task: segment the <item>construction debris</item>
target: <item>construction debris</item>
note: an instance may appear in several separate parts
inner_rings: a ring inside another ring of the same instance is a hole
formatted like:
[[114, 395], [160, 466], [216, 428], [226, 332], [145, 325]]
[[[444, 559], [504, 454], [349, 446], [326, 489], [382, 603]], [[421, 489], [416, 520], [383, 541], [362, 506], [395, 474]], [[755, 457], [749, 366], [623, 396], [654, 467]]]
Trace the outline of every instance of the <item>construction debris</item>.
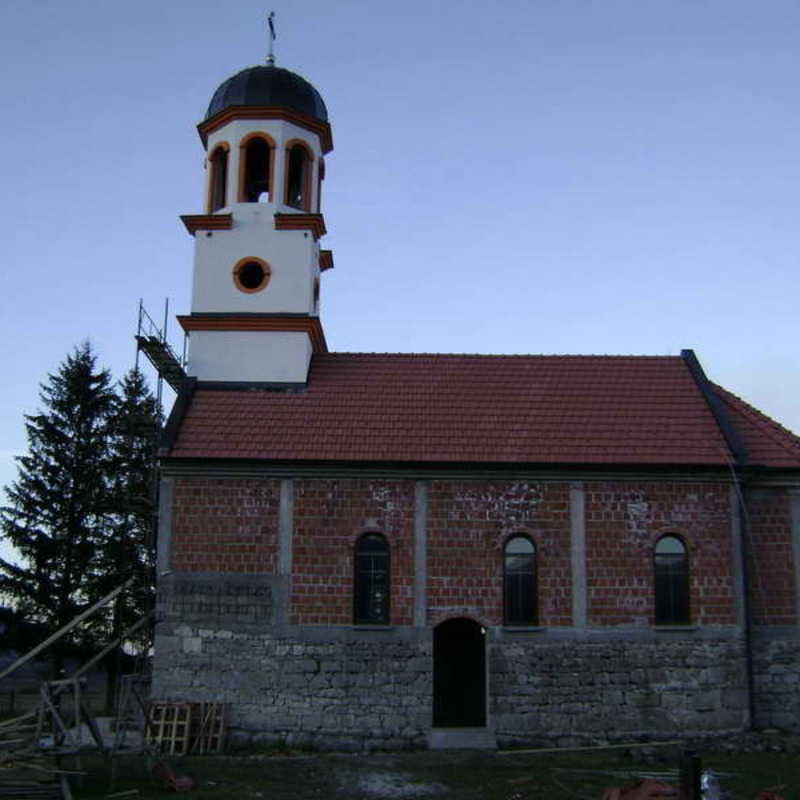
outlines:
[[153, 770], [153, 776], [162, 781], [167, 788], [177, 792], [188, 791], [194, 788], [194, 783], [191, 777], [184, 775], [177, 775], [165, 761], [161, 760], [155, 763]]
[[[102, 733], [97, 720], [90, 710], [85, 695], [85, 675], [105, 656], [123, 643], [150, 620], [152, 615], [147, 614], [122, 633], [67, 679], [47, 681], [41, 683], [37, 707], [17, 717], [0, 722], [0, 798], [58, 798], [72, 800], [69, 777], [82, 777], [81, 757], [88, 749], [111, 757], [113, 774], [114, 757], [120, 754]], [[0, 674], [0, 678], [7, 677], [71, 631], [80, 623], [115, 599], [119, 593], [133, 583], [129, 580], [84, 611], [50, 637], [14, 662]], [[73, 770], [62, 769], [62, 761], [66, 757], [76, 764]]]
[[625, 787], [614, 787], [605, 790], [602, 796], [602, 800], [659, 800], [663, 798], [670, 798], [678, 796], [678, 791], [670, 785], [650, 779], [644, 779]]

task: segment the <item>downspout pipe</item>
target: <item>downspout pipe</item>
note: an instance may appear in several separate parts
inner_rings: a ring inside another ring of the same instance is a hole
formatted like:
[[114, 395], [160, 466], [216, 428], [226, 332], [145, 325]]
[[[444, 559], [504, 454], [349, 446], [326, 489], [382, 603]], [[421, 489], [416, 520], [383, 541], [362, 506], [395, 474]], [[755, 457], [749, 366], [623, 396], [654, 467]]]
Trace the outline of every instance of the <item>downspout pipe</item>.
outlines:
[[746, 675], [749, 716], [749, 730], [753, 729], [755, 725], [755, 697], [751, 608], [749, 593], [750, 582], [749, 577], [750, 568], [748, 559], [749, 523], [744, 496], [744, 484], [735, 465], [731, 464], [731, 471], [735, 484], [737, 499], [737, 509], [739, 517], [741, 565], [743, 618], [744, 626], [743, 636], [745, 649]]
[[708, 406], [725, 440], [732, 457], [729, 464], [736, 492], [740, 539], [742, 614], [743, 612], [743, 641], [745, 652], [745, 660], [749, 724], [748, 729], [753, 729], [755, 720], [755, 699], [754, 676], [749, 570], [749, 556], [747, 543], [749, 539], [749, 522], [744, 497], [745, 483], [743, 479], [749, 458], [747, 450], [733, 423], [723, 402], [717, 393], [714, 386], [708, 379], [693, 349], [683, 349], [681, 353], [681, 358]]

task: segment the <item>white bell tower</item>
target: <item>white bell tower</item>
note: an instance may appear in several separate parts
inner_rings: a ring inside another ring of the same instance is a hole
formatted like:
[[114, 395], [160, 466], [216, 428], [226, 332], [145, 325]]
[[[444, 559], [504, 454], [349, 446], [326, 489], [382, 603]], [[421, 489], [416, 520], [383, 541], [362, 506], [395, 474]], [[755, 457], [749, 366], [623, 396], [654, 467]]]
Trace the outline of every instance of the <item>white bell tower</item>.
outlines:
[[325, 154], [333, 150], [325, 103], [312, 85], [296, 74], [269, 64], [243, 70], [223, 83], [213, 95], [206, 117], [197, 128], [207, 153], [206, 208], [203, 214], [182, 216], [183, 223], [195, 239], [191, 314], [177, 318], [189, 337], [187, 374], [203, 382], [294, 385], [306, 383], [312, 353], [328, 350], [319, 317], [320, 273], [333, 266], [331, 251], [320, 249], [319, 239], [326, 233], [320, 205]]

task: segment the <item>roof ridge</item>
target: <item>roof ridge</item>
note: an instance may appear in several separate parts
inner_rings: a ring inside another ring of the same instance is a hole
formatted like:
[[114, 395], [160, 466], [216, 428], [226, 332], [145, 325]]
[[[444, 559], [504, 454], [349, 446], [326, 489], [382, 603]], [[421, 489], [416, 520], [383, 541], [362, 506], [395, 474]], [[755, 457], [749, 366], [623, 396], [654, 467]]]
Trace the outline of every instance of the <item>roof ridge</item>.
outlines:
[[609, 354], [527, 353], [505, 354], [483, 353], [427, 352], [406, 352], [398, 351], [394, 352], [362, 351], [330, 351], [321, 355], [330, 356], [371, 356], [425, 358], [461, 358], [465, 357], [474, 358], [506, 359], [510, 360], [531, 358], [584, 360], [589, 359], [606, 359], [669, 360], [681, 361], [681, 355], [624, 354]]
[[[722, 386], [712, 382], [715, 389], [719, 391], [722, 399], [734, 412], [739, 411], [749, 419], [775, 443], [779, 445], [787, 452], [796, 457], [800, 451], [800, 437], [792, 431], [733, 392]], [[791, 446], [786, 442], [787, 437], [791, 442]], [[736, 403], [731, 402], [731, 397]]]

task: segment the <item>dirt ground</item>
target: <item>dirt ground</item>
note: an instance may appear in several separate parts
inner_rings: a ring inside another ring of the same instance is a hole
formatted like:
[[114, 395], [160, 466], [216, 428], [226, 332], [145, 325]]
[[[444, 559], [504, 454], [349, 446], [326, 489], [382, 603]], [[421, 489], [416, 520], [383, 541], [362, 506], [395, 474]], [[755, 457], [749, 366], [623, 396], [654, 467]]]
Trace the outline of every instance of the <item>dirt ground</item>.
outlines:
[[[679, 750], [670, 748], [653, 748], [648, 751], [606, 751], [558, 753], [448, 751], [361, 755], [345, 754], [261, 754], [190, 757], [169, 761], [176, 773], [191, 776], [196, 786], [181, 797], [213, 799], [223, 798], [277, 800], [407, 800], [445, 800], [531, 800], [535, 798], [599, 800], [603, 788], [622, 785], [649, 776], [678, 786]], [[788, 800], [800, 800], [800, 756], [782, 752], [704, 754], [702, 766], [716, 770], [725, 800], [751, 800], [758, 790], [771, 787]], [[132, 797], [147, 800], [176, 797], [147, 774], [143, 759], [131, 758], [121, 765], [113, 791], [138, 790]], [[92, 774], [81, 787], [75, 786], [74, 799], [106, 797], [109, 777], [102, 762], [88, 764]]]

